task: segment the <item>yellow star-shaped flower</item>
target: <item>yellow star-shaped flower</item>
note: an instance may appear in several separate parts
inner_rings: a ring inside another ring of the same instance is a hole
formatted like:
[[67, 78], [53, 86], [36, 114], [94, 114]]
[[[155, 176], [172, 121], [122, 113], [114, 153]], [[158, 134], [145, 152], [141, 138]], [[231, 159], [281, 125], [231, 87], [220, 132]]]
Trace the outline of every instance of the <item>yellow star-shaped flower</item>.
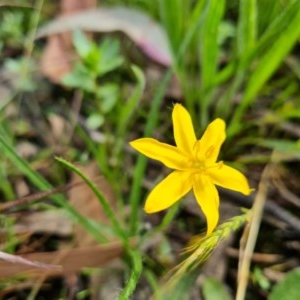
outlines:
[[193, 189], [196, 199], [207, 219], [207, 234], [211, 233], [217, 225], [219, 217], [219, 196], [215, 185], [236, 191], [249, 196], [251, 190], [245, 177], [241, 172], [220, 162], [217, 162], [218, 155], [222, 144], [226, 138], [225, 127], [225, 122], [217, 117], [207, 128], [201, 139], [197, 141], [191, 118], [187, 110], [181, 104], [175, 104], [172, 115], [174, 135], [176, 146], [169, 145], [150, 138], [142, 138], [129, 142], [131, 146], [143, 154], [151, 158], [159, 161], [174, 171], [159, 183], [150, 193], [146, 201], [145, 210], [148, 213], [154, 213], [165, 209], [171, 206], [192, 189]]

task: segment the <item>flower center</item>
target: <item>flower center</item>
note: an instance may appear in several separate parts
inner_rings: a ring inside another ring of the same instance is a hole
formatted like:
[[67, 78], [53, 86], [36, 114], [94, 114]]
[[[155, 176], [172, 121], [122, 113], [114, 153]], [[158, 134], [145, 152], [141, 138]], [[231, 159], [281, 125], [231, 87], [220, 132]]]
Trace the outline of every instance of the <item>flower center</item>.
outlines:
[[192, 168], [194, 169], [201, 170], [199, 171], [204, 172], [206, 168], [204, 161], [197, 160], [193, 160], [192, 163]]
[[213, 168], [222, 168], [223, 164], [222, 160], [219, 162], [215, 162], [213, 156], [215, 152], [215, 146], [213, 145], [208, 146], [210, 147], [206, 147], [205, 151], [203, 151], [203, 144], [202, 146], [201, 141], [202, 140], [198, 141], [194, 144], [193, 152], [194, 152], [193, 158], [190, 159], [190, 165], [189, 163], [190, 170], [194, 171], [195, 173], [199, 173], [204, 175], [207, 174], [207, 170]]
[[223, 161], [222, 161], [208, 165], [205, 164], [205, 161], [196, 159], [194, 159], [190, 161], [190, 169], [198, 173], [204, 174], [205, 176], [207, 169], [217, 168], [221, 169], [223, 165]]

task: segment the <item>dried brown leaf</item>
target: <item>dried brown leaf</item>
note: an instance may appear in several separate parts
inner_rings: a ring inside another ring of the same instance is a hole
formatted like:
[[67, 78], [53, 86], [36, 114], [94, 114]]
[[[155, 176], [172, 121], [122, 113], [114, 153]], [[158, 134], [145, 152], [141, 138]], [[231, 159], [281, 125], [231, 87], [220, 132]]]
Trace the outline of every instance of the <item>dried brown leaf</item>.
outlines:
[[64, 75], [72, 70], [70, 59], [71, 55], [71, 49], [70, 45], [66, 45], [62, 36], [60, 35], [52, 35], [48, 38], [47, 45], [42, 56], [40, 64], [41, 72], [49, 79], [55, 83], [59, 83]]
[[[28, 267], [28, 266], [38, 268], [47, 269], [47, 270], [61, 271], [61, 267], [33, 260], [27, 259], [23, 257], [11, 254], [10, 254], [0, 251], [0, 260], [2, 260], [6, 263], [8, 263], [11, 267], [13, 262], [13, 264], [15, 264], [22, 265]], [[1, 266], [1, 261], [0, 264]], [[1, 274], [0, 276], [1, 278]]]
[[47, 276], [59, 276], [63, 274], [73, 274], [80, 271], [84, 267], [98, 267], [107, 263], [113, 259], [121, 256], [123, 252], [123, 248], [121, 242], [112, 242], [107, 244], [64, 250], [49, 252], [34, 253], [22, 255], [22, 259], [28, 260], [34, 262], [38, 261], [42, 264], [50, 264], [54, 262], [60, 265], [62, 269], [48, 269], [34, 268], [28, 265], [16, 264], [6, 261], [0, 261], [0, 279], [7, 279], [8, 277], [25, 274], [27, 279], [28, 278], [47, 274]]
[[49, 211], [33, 212], [23, 214], [17, 219], [16, 223], [13, 228], [15, 233], [22, 233], [27, 232], [59, 236], [64, 237], [70, 237], [73, 233], [73, 224], [71, 220], [66, 215], [65, 211], [61, 210], [47, 210]]
[[[107, 223], [107, 218], [100, 203], [98, 199], [90, 188], [86, 185], [86, 183], [69, 190], [68, 195], [70, 203], [74, 206], [75, 209], [79, 211], [82, 215], [86, 217], [102, 223]], [[116, 207], [116, 201], [114, 193], [111, 186], [105, 178], [100, 174], [98, 166], [92, 162], [85, 166], [80, 167], [81, 171], [92, 181], [96, 184], [100, 191], [112, 207]], [[79, 225], [75, 225], [74, 235], [76, 243], [78, 247], [92, 245], [94, 245], [96, 242], [91, 235], [87, 234], [86, 230]], [[71, 185], [81, 180], [78, 175], [73, 173], [71, 180]]]

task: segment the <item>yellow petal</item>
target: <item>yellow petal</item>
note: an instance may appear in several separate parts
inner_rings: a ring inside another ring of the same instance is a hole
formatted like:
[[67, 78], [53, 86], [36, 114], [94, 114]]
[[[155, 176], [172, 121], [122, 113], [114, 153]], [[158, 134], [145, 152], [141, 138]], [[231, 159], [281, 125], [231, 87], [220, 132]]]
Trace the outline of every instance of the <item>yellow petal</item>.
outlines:
[[145, 208], [144, 208], [147, 213], [154, 213], [166, 209], [172, 205], [191, 190], [192, 186], [192, 180], [191, 176], [192, 176], [190, 172], [175, 171], [170, 174], [156, 186], [150, 193], [146, 201]]
[[208, 177], [204, 175], [195, 175], [194, 178], [193, 188], [197, 201], [206, 217], [207, 223], [207, 236], [211, 233], [217, 225], [219, 218], [219, 210], [218, 212], [219, 204], [219, 196], [216, 188]]
[[209, 175], [213, 182], [215, 184], [224, 188], [225, 188], [239, 192], [248, 196], [251, 192], [248, 182], [245, 176], [239, 171], [233, 168], [226, 165], [223, 165], [219, 168], [212, 168], [207, 170], [207, 174]]
[[150, 138], [142, 138], [133, 141], [129, 143], [135, 149], [150, 158], [157, 160], [161, 162], [168, 167], [174, 169], [182, 170], [187, 168], [188, 164], [188, 158], [175, 147], [158, 141], [154, 139]]
[[190, 115], [186, 109], [180, 104], [175, 104], [172, 115], [173, 123], [174, 136], [177, 147], [181, 150], [188, 154], [192, 154], [194, 145], [196, 141], [196, 138], [192, 122]]
[[199, 160], [205, 160], [208, 164], [216, 162], [219, 154], [220, 149], [226, 137], [225, 129], [226, 125], [222, 119], [218, 118], [211, 122], [208, 126], [201, 139], [196, 143], [195, 148], [196, 154]]

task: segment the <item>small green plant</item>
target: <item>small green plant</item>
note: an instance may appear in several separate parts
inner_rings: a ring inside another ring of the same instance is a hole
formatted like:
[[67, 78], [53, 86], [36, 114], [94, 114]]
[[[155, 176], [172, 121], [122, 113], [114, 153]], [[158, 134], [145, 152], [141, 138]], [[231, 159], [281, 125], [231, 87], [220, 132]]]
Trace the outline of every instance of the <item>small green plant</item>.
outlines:
[[122, 66], [124, 60], [119, 52], [119, 45], [118, 40], [106, 39], [99, 45], [87, 38], [85, 34], [80, 31], [74, 31], [73, 41], [76, 51], [79, 56], [79, 61], [75, 62], [73, 71], [64, 77], [63, 82], [66, 86], [79, 89], [85, 93], [85, 99], [92, 99], [98, 107], [98, 110], [91, 112], [87, 120], [87, 125], [92, 129], [96, 129], [103, 125], [106, 116], [114, 107], [120, 97], [120, 90], [117, 81], [104, 78], [109, 74], [115, 71]]

